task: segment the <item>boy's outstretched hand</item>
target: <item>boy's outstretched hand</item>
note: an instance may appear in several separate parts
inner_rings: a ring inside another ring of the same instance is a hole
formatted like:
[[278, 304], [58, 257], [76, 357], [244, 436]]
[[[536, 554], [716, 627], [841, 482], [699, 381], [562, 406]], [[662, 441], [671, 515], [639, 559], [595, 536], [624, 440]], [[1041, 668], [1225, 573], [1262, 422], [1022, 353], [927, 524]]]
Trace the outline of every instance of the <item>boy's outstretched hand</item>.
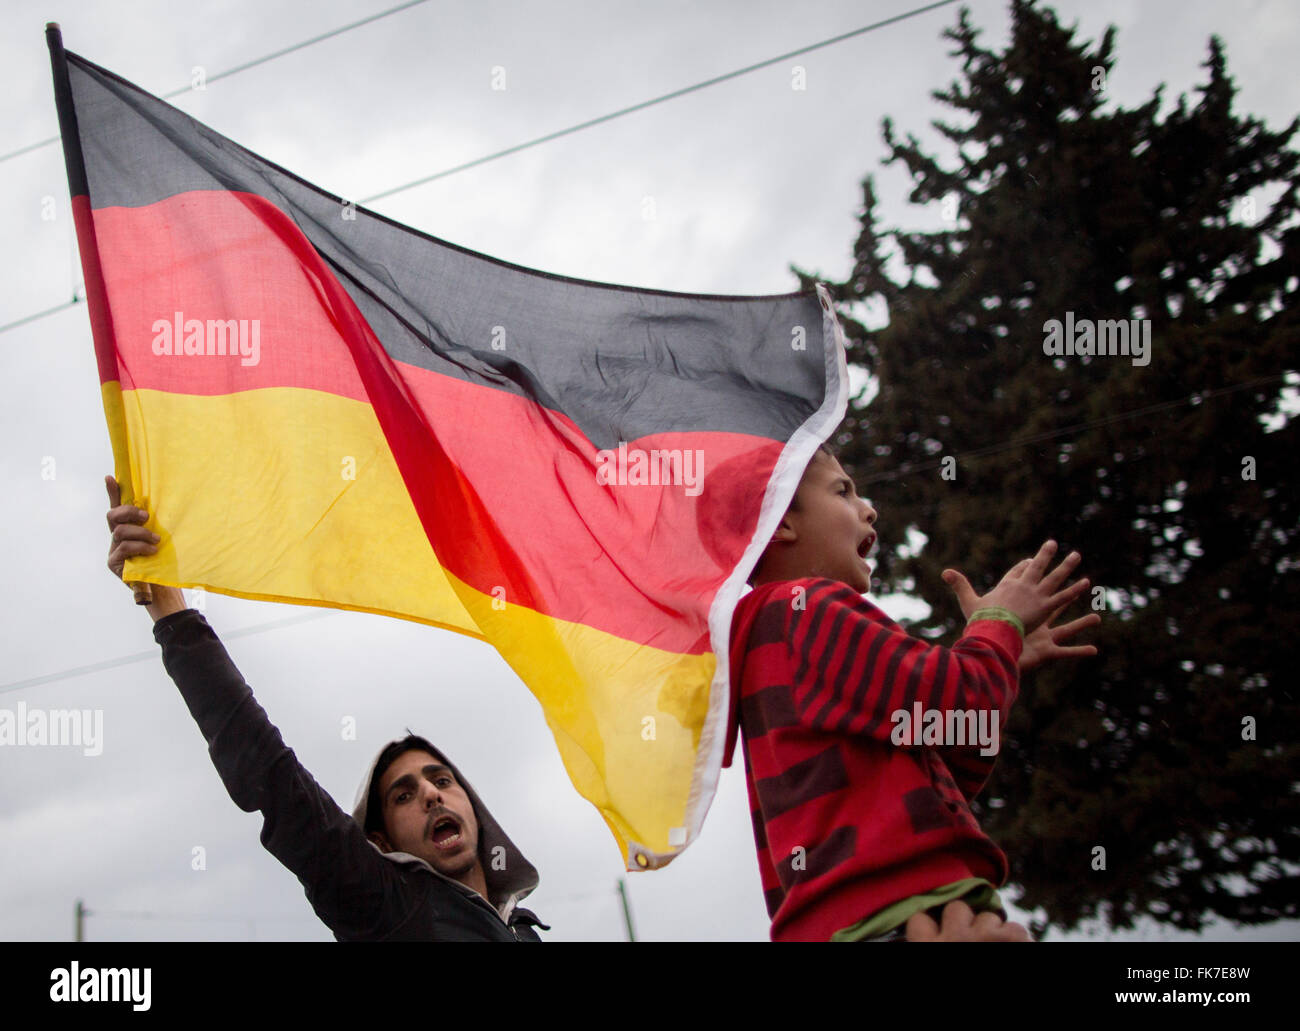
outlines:
[[[980, 608], [999, 607], [1014, 613], [1024, 625], [1026, 646], [1039, 628], [1086, 591], [1090, 583], [1085, 577], [1066, 587], [1061, 586], [1082, 559], [1078, 552], [1072, 552], [1053, 570], [1049, 571], [1051, 560], [1057, 549], [1056, 541], [1046, 541], [1034, 557], [1017, 563], [1002, 579], [995, 588], [982, 597], [977, 595], [964, 575], [954, 569], [945, 570], [941, 577], [953, 589], [964, 615], [968, 618]], [[1073, 623], [1056, 629], [1057, 638], [1049, 640], [1047, 646], [1035, 648], [1047, 658], [1046, 651], [1057, 646], [1058, 640], [1080, 630]]]
[[1059, 626], [1052, 626], [1063, 610], [1059, 608], [1050, 618], [1025, 638], [1018, 664], [1020, 672], [1026, 672], [1048, 661], [1059, 659], [1092, 656], [1098, 653], [1095, 645], [1064, 645], [1063, 643], [1084, 629], [1100, 624], [1102, 618], [1094, 612]]

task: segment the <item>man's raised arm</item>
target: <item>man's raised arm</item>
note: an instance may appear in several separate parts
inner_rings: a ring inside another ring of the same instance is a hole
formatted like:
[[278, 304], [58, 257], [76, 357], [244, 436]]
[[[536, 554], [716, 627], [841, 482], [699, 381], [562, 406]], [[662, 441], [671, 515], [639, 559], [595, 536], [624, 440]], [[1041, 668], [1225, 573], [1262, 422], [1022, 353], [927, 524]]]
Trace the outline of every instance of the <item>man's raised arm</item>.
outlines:
[[[208, 744], [209, 754], [232, 800], [244, 811], [263, 813], [262, 844], [300, 880], [317, 915], [341, 938], [383, 937], [393, 903], [399, 902], [401, 877], [367, 840], [362, 830], [316, 782], [284, 742], [201, 613], [186, 607], [181, 589], [153, 584], [153, 601], [147, 608], [154, 621], [154, 637], [163, 648], [163, 662]], [[126, 557], [155, 553], [158, 537], [145, 527], [149, 513], [132, 505], [121, 505], [117, 481], [105, 478], [111, 506], [107, 516], [112, 538], [108, 567], [120, 579]]]

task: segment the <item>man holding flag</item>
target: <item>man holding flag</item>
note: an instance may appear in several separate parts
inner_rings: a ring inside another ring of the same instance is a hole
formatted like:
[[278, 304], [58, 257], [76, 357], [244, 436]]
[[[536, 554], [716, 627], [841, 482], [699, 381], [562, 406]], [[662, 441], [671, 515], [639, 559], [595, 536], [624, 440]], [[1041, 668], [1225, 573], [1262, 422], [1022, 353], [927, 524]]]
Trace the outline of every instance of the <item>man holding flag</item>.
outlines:
[[[262, 845], [301, 881], [315, 912], [340, 941], [539, 941], [535, 927], [545, 927], [533, 913], [517, 904], [538, 885], [538, 874], [501, 828], [469, 783], [443, 753], [415, 734], [389, 744], [379, 755], [363, 780], [352, 817], [342, 811], [286, 746], [202, 615], [186, 606], [180, 589], [159, 585], [148, 608], [165, 664], [208, 744], [209, 753], [232, 799], [243, 810], [263, 813]], [[156, 553], [158, 536], [145, 528], [148, 512], [120, 502], [119, 484], [106, 476], [110, 508], [107, 515], [112, 541], [107, 566], [120, 578], [126, 558]]]

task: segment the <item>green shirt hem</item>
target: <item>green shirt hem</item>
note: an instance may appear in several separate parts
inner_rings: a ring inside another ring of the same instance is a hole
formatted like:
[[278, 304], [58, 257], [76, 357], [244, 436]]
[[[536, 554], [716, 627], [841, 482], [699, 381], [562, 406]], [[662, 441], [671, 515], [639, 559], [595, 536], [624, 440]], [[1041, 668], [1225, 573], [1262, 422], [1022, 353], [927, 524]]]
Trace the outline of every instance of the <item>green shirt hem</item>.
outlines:
[[971, 877], [945, 885], [926, 893], [909, 897], [893, 904], [852, 925], [835, 932], [829, 940], [836, 942], [862, 941], [881, 936], [904, 924], [915, 914], [960, 898], [976, 912], [991, 911], [997, 912], [1005, 919], [1005, 910], [995, 886], [984, 878]]

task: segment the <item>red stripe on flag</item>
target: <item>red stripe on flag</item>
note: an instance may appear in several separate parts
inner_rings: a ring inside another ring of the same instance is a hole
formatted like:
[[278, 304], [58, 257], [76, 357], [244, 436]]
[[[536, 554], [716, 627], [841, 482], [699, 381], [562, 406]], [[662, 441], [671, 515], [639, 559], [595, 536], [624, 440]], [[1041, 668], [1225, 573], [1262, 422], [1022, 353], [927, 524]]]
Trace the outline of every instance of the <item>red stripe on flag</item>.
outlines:
[[[697, 654], [708, 651], [707, 606], [749, 541], [757, 516], [757, 504], [782, 448], [770, 438], [718, 432], [664, 433], [628, 443], [628, 454], [687, 450], [703, 459], [702, 493], [688, 494], [689, 484], [598, 483], [596, 450], [571, 419], [517, 395], [393, 361], [330, 269], [290, 219], [268, 201], [245, 194], [192, 193], [143, 208], [111, 208], [94, 211], [118, 350], [117, 369], [101, 367], [101, 377], [119, 378], [124, 388], [210, 396], [276, 386], [318, 390], [372, 405], [429, 539], [443, 566], [479, 592], [565, 620], [669, 651]], [[256, 362], [246, 355], [158, 355], [153, 342], [165, 335], [175, 351], [178, 311], [181, 336], [188, 320], [259, 323]], [[632, 472], [615, 458], [614, 471]]]
[[[114, 323], [108, 316], [108, 297], [99, 250], [103, 243], [97, 239], [98, 217], [92, 217], [88, 196], [80, 195], [72, 197], [72, 209], [83, 271], [98, 370], [102, 384], [116, 378]], [[110, 270], [117, 263], [110, 260]]]

